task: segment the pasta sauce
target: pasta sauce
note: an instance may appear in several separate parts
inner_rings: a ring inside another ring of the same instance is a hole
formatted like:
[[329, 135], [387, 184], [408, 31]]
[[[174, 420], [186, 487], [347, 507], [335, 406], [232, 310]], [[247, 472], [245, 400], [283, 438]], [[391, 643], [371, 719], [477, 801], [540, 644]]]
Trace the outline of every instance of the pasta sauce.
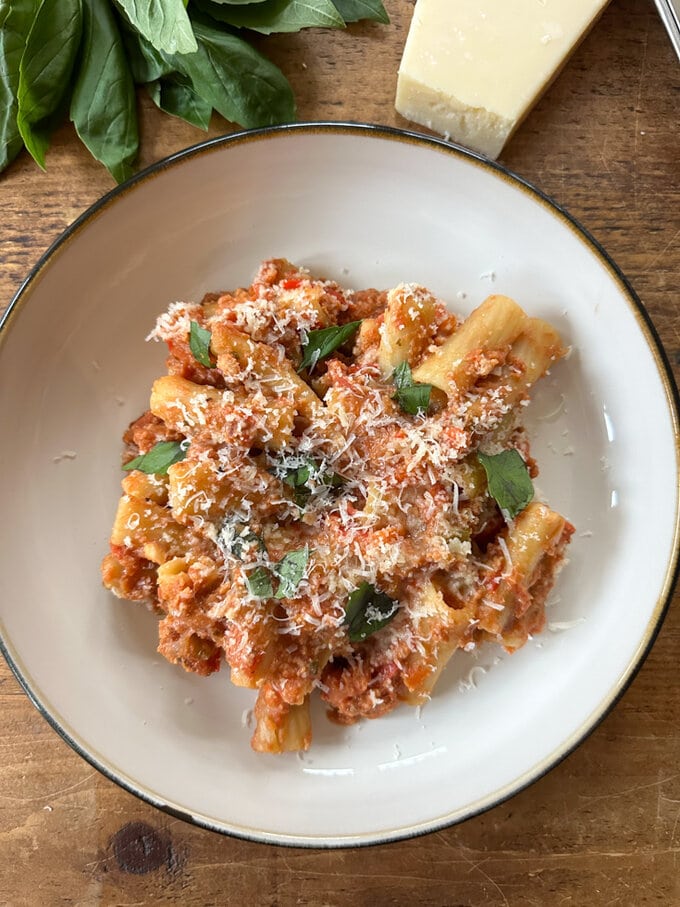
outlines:
[[538, 473], [521, 420], [531, 386], [566, 352], [556, 332], [503, 295], [490, 297], [463, 322], [424, 287], [406, 283], [388, 291], [349, 291], [278, 258], [262, 263], [251, 287], [207, 295], [201, 303], [173, 303], [149, 336], [168, 345], [167, 373], [153, 384], [149, 409], [125, 431], [123, 491], [102, 571], [105, 585], [121, 597], [145, 602], [159, 613], [159, 652], [187, 670], [208, 675], [227, 663], [234, 684], [258, 690], [252, 747], [262, 753], [306, 749], [312, 741], [308, 699], [316, 691], [327, 704], [330, 717], [342, 724], [383, 715], [400, 703], [420, 704], [429, 699], [438, 676], [456, 649], [471, 650], [490, 641], [514, 652], [545, 625], [545, 600], [561, 566], [573, 527], [545, 504], [533, 500], [532, 478]]

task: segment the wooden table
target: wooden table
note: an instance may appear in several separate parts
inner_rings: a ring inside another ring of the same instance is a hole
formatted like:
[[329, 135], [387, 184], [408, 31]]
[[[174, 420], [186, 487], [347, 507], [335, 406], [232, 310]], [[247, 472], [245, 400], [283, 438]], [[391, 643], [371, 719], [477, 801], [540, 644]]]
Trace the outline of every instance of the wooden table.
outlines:
[[[73, 754], [32, 707], [3, 662], [0, 667], [0, 905], [10, 907], [53, 905], [277, 905], [509, 905], [680, 905], [680, 617], [677, 597], [653, 650], [622, 702], [577, 751], [540, 781], [505, 804], [459, 826], [404, 843], [338, 852], [279, 848], [224, 838], [166, 816], [118, 788]], [[502, 162], [546, 191], [576, 216], [613, 255], [647, 306], [677, 373], [680, 361], [680, 68], [650, 0], [616, 0], [504, 152]], [[290, 78], [297, 95], [300, 119], [351, 119], [406, 126], [393, 110], [397, 69], [414, 0], [387, 0], [391, 26], [358, 25], [342, 33], [320, 32], [270, 39], [265, 45]], [[61, 230], [113, 185], [106, 173], [78, 144], [70, 127], [58, 132], [45, 175], [23, 154], [0, 180], [0, 311], [36, 261]], [[160, 114], [142, 97], [142, 166], [202, 139], [201, 132]], [[216, 116], [209, 135], [217, 135], [231, 128]], [[12, 443], [4, 425], [3, 443]]]

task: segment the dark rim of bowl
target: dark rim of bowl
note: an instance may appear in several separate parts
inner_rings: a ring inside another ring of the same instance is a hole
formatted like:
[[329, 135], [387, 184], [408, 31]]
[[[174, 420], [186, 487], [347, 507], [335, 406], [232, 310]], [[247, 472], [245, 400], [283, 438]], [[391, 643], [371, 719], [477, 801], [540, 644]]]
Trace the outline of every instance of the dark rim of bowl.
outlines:
[[[676, 515], [673, 545], [660, 596], [647, 627], [646, 638], [629, 665], [625, 676], [612, 686], [611, 693], [564, 744], [513, 782], [457, 813], [388, 832], [319, 837], [287, 835], [251, 829], [231, 828], [206, 816], [195, 814], [140, 787], [122, 772], [117, 772], [72, 736], [46, 706], [10, 653], [8, 645], [0, 633], [0, 650], [30, 701], [60, 737], [80, 756], [107, 778], [135, 796], [172, 816], [208, 830], [257, 843], [307, 848], [332, 849], [386, 844], [438, 831], [479, 815], [503, 803], [537, 781], [558, 765], [592, 733], [614, 708], [639, 672], [657, 637], [667, 613], [680, 572], [680, 500], [676, 499]], [[33, 267], [17, 291], [0, 321], [0, 352], [12, 317], [24, 302], [27, 292], [57, 251], [104, 209], [145, 181], [196, 156], [233, 144], [293, 133], [359, 135], [399, 141], [427, 147], [468, 160], [519, 188], [554, 214], [593, 252], [616, 280], [627, 297], [655, 361], [665, 390], [675, 438], [676, 460], [680, 459], [680, 398], [666, 353], [650, 317], [636, 293], [618, 266], [598, 241], [563, 207], [534, 185], [502, 165], [456, 144], [416, 132], [368, 123], [320, 121], [295, 123], [236, 132], [196, 144], [154, 163], [106, 194], [83, 213], [54, 241]]]

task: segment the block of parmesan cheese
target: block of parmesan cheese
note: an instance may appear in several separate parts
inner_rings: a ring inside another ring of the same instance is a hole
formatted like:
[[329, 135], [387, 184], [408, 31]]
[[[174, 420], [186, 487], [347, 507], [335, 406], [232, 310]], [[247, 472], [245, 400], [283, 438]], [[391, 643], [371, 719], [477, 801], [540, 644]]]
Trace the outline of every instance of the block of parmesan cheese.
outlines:
[[497, 157], [509, 137], [563, 64], [568, 56], [607, 4], [608, 0], [417, 0], [399, 72], [396, 102], [397, 111], [405, 117], [492, 158]]

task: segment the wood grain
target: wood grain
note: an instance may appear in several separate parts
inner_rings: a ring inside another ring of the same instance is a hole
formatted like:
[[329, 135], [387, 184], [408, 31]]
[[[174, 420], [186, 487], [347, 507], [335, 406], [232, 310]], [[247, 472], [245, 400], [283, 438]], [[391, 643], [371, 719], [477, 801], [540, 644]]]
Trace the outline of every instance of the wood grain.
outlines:
[[[0, 671], [0, 906], [11, 907], [50, 905], [176, 905], [202, 907], [213, 905], [333, 905], [530, 905], [680, 905], [680, 621], [677, 596], [652, 652], [622, 701], [578, 750], [531, 788], [484, 815], [447, 830], [398, 844], [337, 852], [277, 848], [220, 837], [171, 818], [138, 801], [95, 772], [66, 746], [32, 707], [3, 662]], [[581, 220], [617, 261], [649, 310], [678, 376], [680, 355], [680, 70], [651, 0], [615, 0], [506, 149], [501, 160], [549, 194]], [[320, 31], [268, 40], [262, 46], [284, 68], [297, 94], [299, 119], [348, 119], [407, 126], [393, 110], [396, 73], [413, 5], [412, 0], [387, 0], [391, 26], [357, 25], [342, 33]], [[57, 133], [45, 175], [23, 154], [0, 179], [0, 311], [9, 301], [33, 265], [62, 229], [113, 185], [104, 170], [80, 148], [69, 127]], [[159, 114], [146, 99], [140, 98], [143, 145], [141, 166], [202, 139], [200, 131]], [[215, 116], [209, 135], [222, 134], [230, 126]], [[621, 602], [622, 615], [636, 603]]]

